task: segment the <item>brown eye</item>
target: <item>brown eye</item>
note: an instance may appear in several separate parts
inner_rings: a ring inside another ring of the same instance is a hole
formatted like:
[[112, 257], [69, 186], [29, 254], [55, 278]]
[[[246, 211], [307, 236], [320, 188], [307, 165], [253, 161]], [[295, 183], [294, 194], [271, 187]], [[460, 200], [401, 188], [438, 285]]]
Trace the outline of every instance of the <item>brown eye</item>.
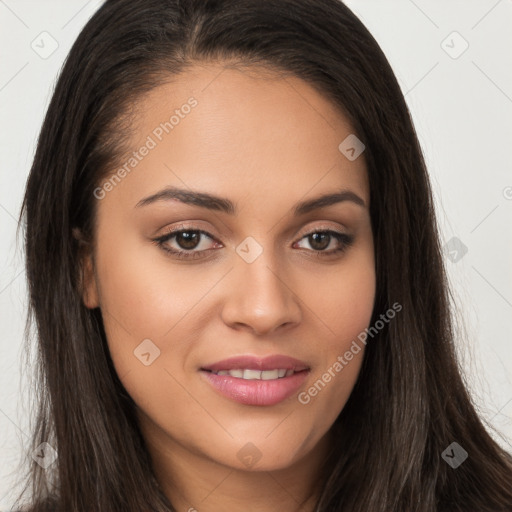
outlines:
[[[315, 231], [304, 236], [302, 240], [306, 239], [309, 245], [313, 251], [318, 253], [318, 256], [325, 255], [329, 255], [340, 252], [344, 250], [353, 243], [353, 237], [349, 235], [330, 230], [323, 230], [321, 231]], [[332, 249], [326, 250], [332, 243], [333, 241], [337, 242]]]
[[[213, 236], [205, 231], [197, 229], [185, 229], [182, 227], [166, 234], [154, 240], [159, 247], [173, 256], [184, 259], [191, 258], [200, 258], [213, 249], [207, 244], [206, 240], [214, 240]], [[205, 240], [206, 247], [199, 248], [203, 245], [203, 240]]]
[[331, 240], [332, 236], [324, 232], [322, 233], [314, 233], [308, 236], [308, 240], [310, 244], [313, 249], [323, 251], [328, 247]]
[[175, 238], [176, 242], [180, 248], [188, 250], [195, 249], [198, 245], [201, 234], [199, 231], [181, 231], [175, 234]]

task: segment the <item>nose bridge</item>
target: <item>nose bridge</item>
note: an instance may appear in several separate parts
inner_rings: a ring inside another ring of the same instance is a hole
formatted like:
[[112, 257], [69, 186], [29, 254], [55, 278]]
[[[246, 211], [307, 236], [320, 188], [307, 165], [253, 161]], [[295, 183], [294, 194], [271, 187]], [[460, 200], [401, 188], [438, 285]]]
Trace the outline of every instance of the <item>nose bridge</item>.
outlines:
[[224, 321], [229, 324], [243, 324], [260, 333], [271, 331], [278, 328], [284, 324], [294, 323], [300, 321], [300, 309], [291, 284], [282, 266], [278, 262], [270, 247], [264, 248], [254, 240], [247, 239], [236, 248], [238, 256], [235, 261], [235, 268], [231, 277], [234, 281], [228, 295], [223, 312]]

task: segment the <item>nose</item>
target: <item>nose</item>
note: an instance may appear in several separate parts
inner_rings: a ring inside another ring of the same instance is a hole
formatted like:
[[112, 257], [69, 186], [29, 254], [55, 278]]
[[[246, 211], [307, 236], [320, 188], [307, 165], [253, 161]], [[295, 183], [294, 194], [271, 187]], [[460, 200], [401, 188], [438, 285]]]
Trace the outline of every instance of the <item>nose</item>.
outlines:
[[239, 330], [247, 330], [260, 336], [270, 334], [278, 330], [291, 327], [300, 323], [302, 314], [300, 304], [300, 299], [294, 291], [294, 284], [289, 275], [274, 264], [274, 260], [265, 256], [266, 250], [254, 262], [248, 263], [240, 259], [236, 264], [236, 268], [232, 271], [225, 302], [222, 311], [223, 321], [232, 328]]

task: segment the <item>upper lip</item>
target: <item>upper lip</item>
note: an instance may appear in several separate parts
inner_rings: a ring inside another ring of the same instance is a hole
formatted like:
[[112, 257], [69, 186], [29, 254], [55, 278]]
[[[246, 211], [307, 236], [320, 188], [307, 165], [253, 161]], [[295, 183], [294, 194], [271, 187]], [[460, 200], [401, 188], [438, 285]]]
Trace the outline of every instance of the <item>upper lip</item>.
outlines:
[[241, 355], [219, 361], [207, 366], [203, 366], [201, 369], [215, 372], [224, 370], [243, 369], [259, 370], [263, 371], [268, 370], [281, 369], [294, 370], [296, 372], [309, 369], [309, 366], [304, 362], [294, 358], [283, 355], [273, 355], [262, 358], [250, 355]]

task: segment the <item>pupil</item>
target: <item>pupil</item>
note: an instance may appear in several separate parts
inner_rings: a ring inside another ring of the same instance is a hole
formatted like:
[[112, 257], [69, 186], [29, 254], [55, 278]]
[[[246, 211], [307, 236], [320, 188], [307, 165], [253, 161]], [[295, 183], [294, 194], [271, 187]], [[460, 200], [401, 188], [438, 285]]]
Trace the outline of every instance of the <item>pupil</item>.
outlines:
[[198, 238], [199, 234], [196, 232], [190, 232], [186, 232], [178, 233], [177, 237], [177, 241], [180, 246], [185, 249], [194, 249], [198, 242]]
[[[316, 249], [321, 250], [325, 249], [329, 245], [329, 241], [330, 235], [326, 233], [315, 233], [309, 236], [311, 246]], [[318, 241], [321, 237], [322, 238], [324, 243], [320, 243], [320, 247], [318, 247]]]

